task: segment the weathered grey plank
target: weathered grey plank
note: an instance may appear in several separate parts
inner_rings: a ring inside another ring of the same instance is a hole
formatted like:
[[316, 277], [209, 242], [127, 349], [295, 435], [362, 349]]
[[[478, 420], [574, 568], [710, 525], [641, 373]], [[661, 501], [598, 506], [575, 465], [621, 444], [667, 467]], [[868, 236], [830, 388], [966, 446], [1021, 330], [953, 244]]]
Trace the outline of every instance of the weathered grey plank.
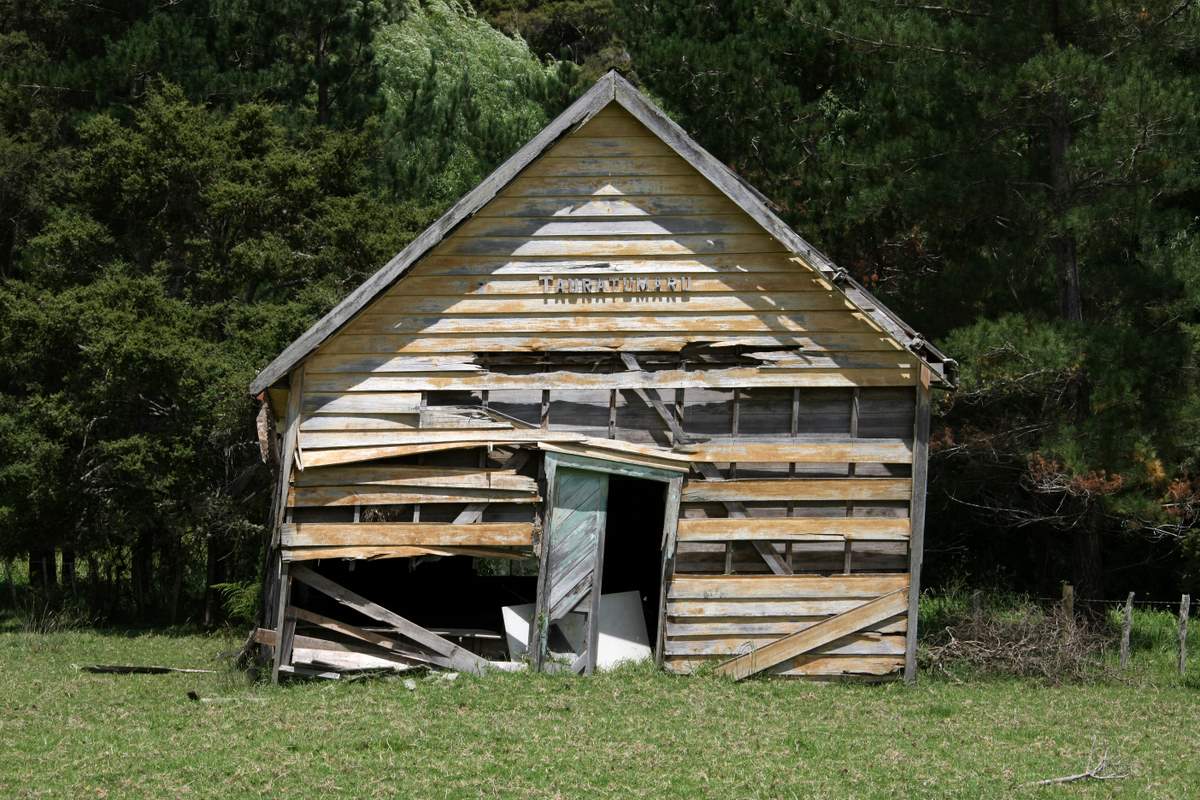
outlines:
[[923, 555], [923, 532], [925, 515], [928, 468], [928, 445], [930, 425], [930, 374], [923, 368], [916, 390], [912, 471], [912, 497], [910, 507], [911, 526], [909, 571], [910, 581], [908, 596], [908, 624], [904, 671], [904, 680], [909, 683], [915, 682], [917, 665], [916, 661], [921, 571]]

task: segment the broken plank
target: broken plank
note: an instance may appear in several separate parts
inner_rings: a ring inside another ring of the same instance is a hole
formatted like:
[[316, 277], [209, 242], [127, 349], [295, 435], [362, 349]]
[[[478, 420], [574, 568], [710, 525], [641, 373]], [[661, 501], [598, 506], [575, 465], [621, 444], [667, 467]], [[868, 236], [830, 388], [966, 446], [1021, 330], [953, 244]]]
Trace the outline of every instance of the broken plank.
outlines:
[[345, 670], [378, 669], [389, 669], [405, 671], [418, 667], [424, 668], [427, 664], [402, 657], [372, 651], [370, 647], [331, 641], [298, 634], [293, 639], [294, 653], [301, 654], [292, 658], [303, 663], [317, 664]]
[[302, 487], [352, 485], [381, 485], [418, 486], [442, 488], [481, 488], [518, 491], [537, 492], [536, 480], [509, 469], [485, 469], [438, 467], [403, 465], [390, 465], [385, 467], [371, 466], [309, 468], [295, 478], [295, 486]]
[[481, 675], [488, 666], [485, 660], [393, 612], [357, 594], [304, 566], [298, 565], [293, 568], [293, 577], [358, 612], [390, 626], [402, 635], [446, 657], [453, 668]]
[[293, 661], [317, 669], [323, 668], [343, 672], [352, 672], [370, 670], [389, 670], [404, 671], [413, 669], [412, 665], [391, 659], [364, 653], [348, 652], [336, 649], [324, 648], [318, 649], [295, 646], [293, 652]]
[[[435, 452], [463, 449], [490, 448], [494, 446], [504, 447], [514, 443], [504, 440], [502, 436], [497, 436], [494, 440], [465, 442], [437, 442], [433, 443], [375, 447], [357, 447], [313, 450], [305, 452], [305, 466], [310, 468], [409, 456]], [[579, 438], [577, 434], [563, 434], [567, 441], [574, 441]]]
[[301, 442], [307, 452], [312, 449], [355, 447], [375, 447], [417, 445], [448, 442], [461, 443], [512, 443], [546, 441], [570, 442], [585, 439], [583, 435], [567, 431], [554, 431], [513, 429], [485, 430], [478, 431], [466, 429], [442, 430], [430, 430], [420, 429], [407, 431], [363, 432], [359, 431], [301, 434]]
[[329, 617], [303, 609], [293, 607], [287, 612], [296, 619], [329, 631], [362, 641], [387, 651], [399, 657], [415, 662], [432, 664], [436, 666], [448, 667], [450, 663], [448, 659], [431, 652], [421, 651], [406, 647], [396, 640], [374, 631], [369, 631], [357, 626], [339, 621]]

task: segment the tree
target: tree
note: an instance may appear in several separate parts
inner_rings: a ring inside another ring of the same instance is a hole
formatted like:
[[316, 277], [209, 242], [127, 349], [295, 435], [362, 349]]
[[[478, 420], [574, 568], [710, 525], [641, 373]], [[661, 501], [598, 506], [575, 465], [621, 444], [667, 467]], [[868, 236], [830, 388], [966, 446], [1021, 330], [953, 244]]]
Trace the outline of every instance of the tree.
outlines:
[[968, 522], [977, 531], [1012, 525], [1040, 530], [1046, 543], [1067, 537], [1071, 576], [1084, 597], [1101, 593], [1101, 535], [1185, 535], [1195, 516], [1171, 517], [1172, 497], [1194, 480], [1195, 390], [1189, 256], [1194, 252], [1197, 54], [1200, 14], [1190, 4], [1165, 1], [1125, 7], [1095, 1], [997, 5], [973, 2], [885, 5], [870, 2], [635, 5], [623, 29], [640, 74], [717, 153], [778, 201], [783, 214], [963, 361], [964, 390], [945, 418], [945, 467], [934, 475], [959, 510], [936, 505], [930, 529]]
[[256, 565], [270, 481], [259, 460], [254, 418], [257, 409], [243, 393], [255, 371], [346, 291], [377, 267], [413, 231], [397, 226], [387, 204], [368, 193], [371, 136], [320, 132], [297, 138], [279, 124], [268, 106], [244, 104], [227, 116], [190, 103], [173, 87], [151, 90], [128, 123], [107, 115], [93, 116], [79, 127], [81, 145], [46, 182], [52, 210], [38, 233], [22, 244], [18, 261], [0, 290], [0, 441], [5, 451], [0, 490], [5, 549], [11, 552], [37, 541], [44, 547], [70, 547], [129, 574], [129, 594], [141, 616], [175, 616], [181, 597], [204, 584], [195, 566], [209, 559]]
[[568, 67], [543, 66], [521, 40], [507, 37], [457, 3], [432, 0], [399, 22], [380, 29], [376, 44], [386, 108], [383, 113], [388, 180], [394, 196], [445, 207], [454, 202], [546, 125], [571, 99], [573, 71]]

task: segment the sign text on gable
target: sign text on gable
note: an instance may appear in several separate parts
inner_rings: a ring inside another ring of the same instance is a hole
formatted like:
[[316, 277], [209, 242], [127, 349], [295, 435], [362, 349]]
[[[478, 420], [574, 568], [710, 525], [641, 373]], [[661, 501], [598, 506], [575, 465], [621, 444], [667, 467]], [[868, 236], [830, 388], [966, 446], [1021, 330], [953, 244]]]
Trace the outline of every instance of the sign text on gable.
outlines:
[[540, 277], [543, 293], [567, 293], [571, 294], [594, 293], [680, 292], [690, 291], [691, 279], [686, 275], [660, 275], [656, 276], [570, 277], [544, 275]]

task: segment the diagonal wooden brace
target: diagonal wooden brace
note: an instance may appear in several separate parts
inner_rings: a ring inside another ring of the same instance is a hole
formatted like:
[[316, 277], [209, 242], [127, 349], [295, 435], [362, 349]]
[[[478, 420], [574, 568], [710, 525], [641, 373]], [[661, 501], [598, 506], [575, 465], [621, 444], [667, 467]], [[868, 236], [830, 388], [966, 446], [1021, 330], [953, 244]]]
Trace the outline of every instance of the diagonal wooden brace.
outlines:
[[732, 677], [736, 680], [741, 680], [795, 657], [806, 653], [904, 612], [907, 608], [907, 589], [898, 589], [854, 608], [831, 617], [810, 627], [775, 640], [756, 649], [723, 662], [715, 669], [716, 673]]
[[[667, 408], [657, 390], [632, 389], [634, 393], [655, 411], [671, 432], [677, 445], [691, 440]], [[787, 561], [778, 554], [770, 542], [756, 541], [751, 543], [775, 575], [792, 575], [793, 571]], [[693, 462], [696, 469], [707, 479], [722, 479], [719, 470], [708, 462]], [[748, 516], [743, 505], [735, 502], [724, 502], [729, 517], [744, 518]], [[631, 370], [640, 370], [640, 365], [632, 354], [622, 353], [621, 358], [626, 367]]]

